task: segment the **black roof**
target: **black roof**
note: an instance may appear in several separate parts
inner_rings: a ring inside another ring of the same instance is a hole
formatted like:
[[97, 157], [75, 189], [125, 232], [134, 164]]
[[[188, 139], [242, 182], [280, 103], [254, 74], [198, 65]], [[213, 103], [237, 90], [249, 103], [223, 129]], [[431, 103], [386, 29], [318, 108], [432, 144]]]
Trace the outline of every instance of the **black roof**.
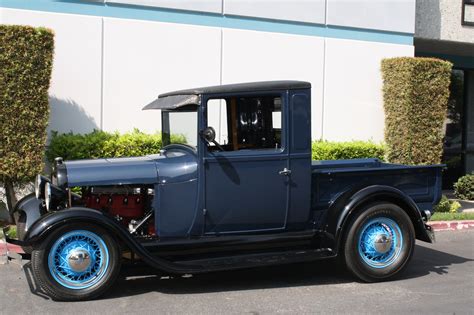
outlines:
[[171, 96], [184, 95], [199, 95], [203, 94], [226, 93], [245, 92], [249, 92], [269, 90], [277, 90], [300, 89], [311, 88], [311, 83], [303, 81], [297, 81], [287, 80], [285, 81], [267, 81], [244, 83], [213, 86], [181, 90], [166, 93], [159, 95], [159, 99], [160, 98]]

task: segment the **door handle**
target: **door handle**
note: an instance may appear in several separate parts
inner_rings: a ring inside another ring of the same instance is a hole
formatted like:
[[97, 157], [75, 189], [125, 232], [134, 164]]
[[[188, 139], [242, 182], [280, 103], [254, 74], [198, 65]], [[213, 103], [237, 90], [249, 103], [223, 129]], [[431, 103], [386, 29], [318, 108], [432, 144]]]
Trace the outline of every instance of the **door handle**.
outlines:
[[283, 170], [279, 171], [279, 175], [285, 176], [289, 176], [291, 174], [291, 170], [290, 170], [285, 167]]

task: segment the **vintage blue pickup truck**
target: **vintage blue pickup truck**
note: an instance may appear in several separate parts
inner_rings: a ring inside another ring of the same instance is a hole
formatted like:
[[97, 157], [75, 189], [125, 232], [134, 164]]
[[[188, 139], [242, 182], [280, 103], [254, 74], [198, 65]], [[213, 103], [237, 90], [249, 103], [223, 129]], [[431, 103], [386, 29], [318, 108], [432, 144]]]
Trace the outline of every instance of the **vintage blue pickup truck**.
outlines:
[[[68, 161], [57, 158], [50, 178], [38, 174], [34, 193], [19, 201], [13, 211], [18, 230], [18, 239], [7, 239], [31, 253], [31, 262], [34, 279], [48, 295], [57, 300], [79, 300], [96, 298], [110, 288], [117, 276], [125, 253], [132, 253], [146, 263], [168, 274], [197, 273], [317, 260], [338, 257], [358, 279], [368, 282], [386, 280], [400, 273], [407, 265], [414, 251], [415, 239], [432, 242], [433, 234], [427, 222], [440, 198], [442, 165], [410, 166], [384, 163], [376, 159], [325, 161], [311, 161], [311, 83], [296, 81], [269, 81], [190, 89], [163, 94], [143, 109], [161, 109], [163, 149], [155, 155], [139, 157]], [[170, 143], [183, 116], [188, 120], [187, 144]]]

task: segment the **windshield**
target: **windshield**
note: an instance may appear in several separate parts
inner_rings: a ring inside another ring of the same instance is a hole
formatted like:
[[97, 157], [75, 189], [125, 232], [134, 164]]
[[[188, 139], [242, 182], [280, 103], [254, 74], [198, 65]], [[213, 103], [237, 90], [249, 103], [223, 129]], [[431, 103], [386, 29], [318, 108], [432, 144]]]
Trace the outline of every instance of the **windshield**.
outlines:
[[186, 108], [182, 108], [178, 110], [162, 110], [162, 137], [163, 147], [169, 144], [186, 144], [195, 147], [197, 146], [197, 106], [186, 106]]

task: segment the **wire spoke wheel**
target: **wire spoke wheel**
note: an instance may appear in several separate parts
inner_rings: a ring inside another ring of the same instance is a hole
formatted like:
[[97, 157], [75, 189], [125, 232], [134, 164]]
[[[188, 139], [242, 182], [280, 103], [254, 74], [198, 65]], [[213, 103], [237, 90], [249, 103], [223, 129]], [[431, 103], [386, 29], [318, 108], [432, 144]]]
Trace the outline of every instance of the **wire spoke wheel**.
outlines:
[[407, 212], [396, 204], [380, 202], [370, 204], [358, 210], [348, 223], [343, 248], [343, 259], [348, 269], [359, 279], [366, 282], [371, 282], [387, 280], [393, 277], [402, 271], [407, 265], [412, 256], [415, 244], [415, 232], [413, 224]]
[[79, 230], [68, 232], [54, 243], [49, 254], [48, 263], [53, 278], [60, 284], [65, 287], [72, 289], [82, 289], [90, 287], [99, 281], [104, 275], [109, 263], [109, 254], [106, 246], [103, 240], [97, 235], [89, 231]]
[[403, 236], [400, 228], [396, 222], [386, 217], [381, 217], [369, 221], [362, 229], [359, 239], [358, 251], [364, 262], [374, 268], [384, 268], [396, 261], [402, 250], [403, 242]]
[[103, 228], [94, 224], [86, 222], [74, 222], [55, 229], [33, 249], [31, 260], [33, 275], [39, 286], [51, 297], [56, 300], [73, 301], [93, 299], [99, 296], [112, 286], [119, 274], [121, 262], [121, 250], [120, 245], [111, 233]]

